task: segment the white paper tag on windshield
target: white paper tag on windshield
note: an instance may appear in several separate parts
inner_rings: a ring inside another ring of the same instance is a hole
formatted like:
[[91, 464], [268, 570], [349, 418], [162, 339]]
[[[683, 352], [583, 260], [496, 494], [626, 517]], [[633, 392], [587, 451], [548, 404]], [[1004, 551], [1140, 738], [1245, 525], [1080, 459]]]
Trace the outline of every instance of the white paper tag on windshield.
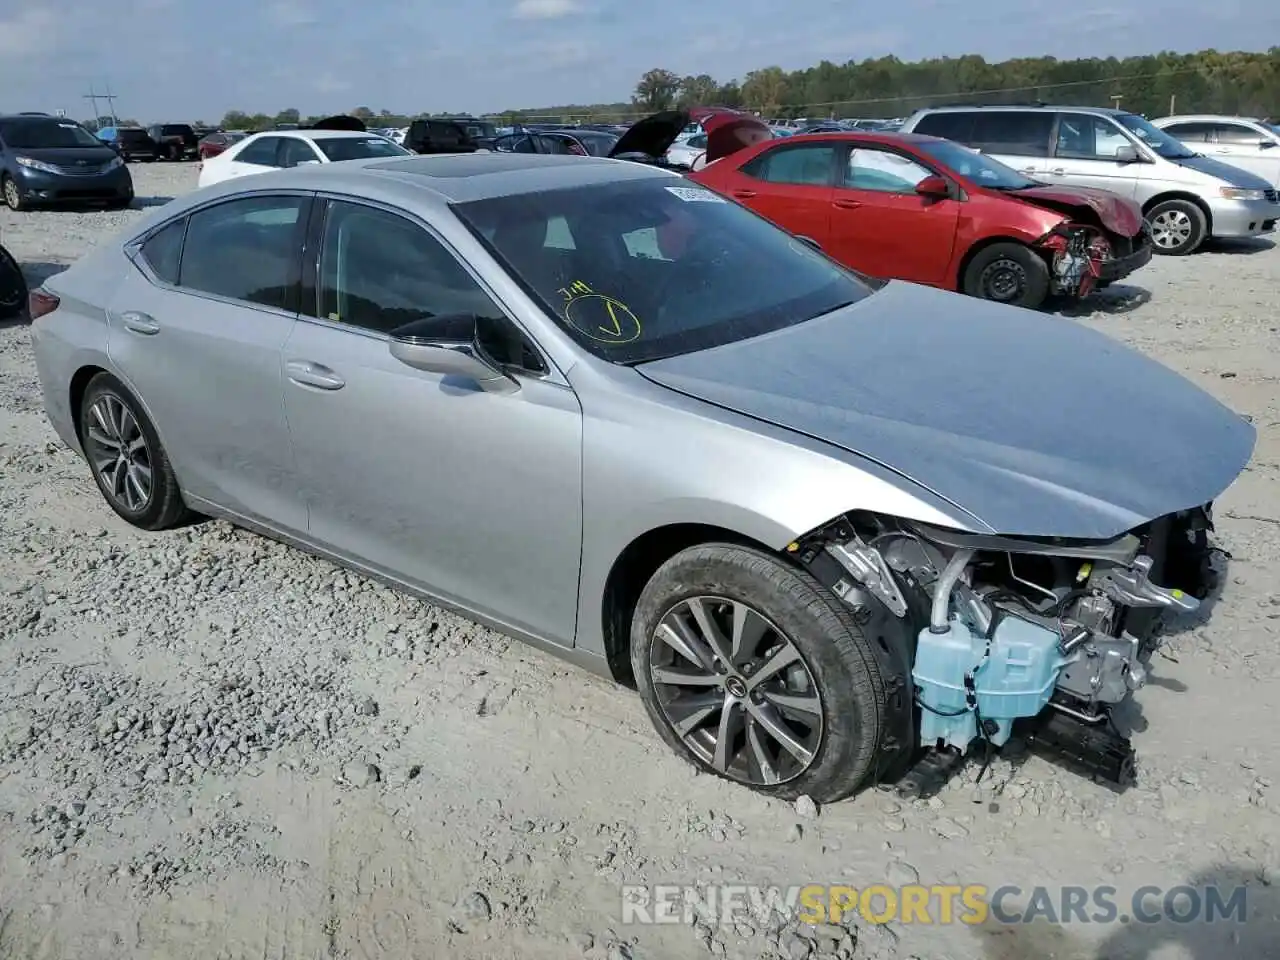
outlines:
[[726, 203], [725, 199], [708, 190], [698, 188], [674, 186], [668, 186], [664, 188], [680, 199], [686, 202], [703, 202]]

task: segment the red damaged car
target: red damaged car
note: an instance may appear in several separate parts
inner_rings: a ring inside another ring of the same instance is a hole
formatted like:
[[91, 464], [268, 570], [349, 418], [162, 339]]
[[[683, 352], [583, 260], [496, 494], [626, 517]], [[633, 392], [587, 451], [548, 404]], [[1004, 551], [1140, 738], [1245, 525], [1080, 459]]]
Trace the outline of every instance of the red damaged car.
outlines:
[[766, 140], [767, 133], [750, 136], [751, 123], [739, 115], [708, 131], [707, 161], [688, 178], [735, 199], [785, 229], [821, 247], [829, 256], [860, 272], [878, 277], [918, 282], [1000, 302], [1036, 308], [1050, 295], [1084, 297], [1096, 288], [1127, 276], [1150, 260], [1153, 248], [1139, 205], [1109, 191], [1049, 185], [1028, 178], [989, 157], [948, 140], [918, 135], [886, 133], [827, 133]]

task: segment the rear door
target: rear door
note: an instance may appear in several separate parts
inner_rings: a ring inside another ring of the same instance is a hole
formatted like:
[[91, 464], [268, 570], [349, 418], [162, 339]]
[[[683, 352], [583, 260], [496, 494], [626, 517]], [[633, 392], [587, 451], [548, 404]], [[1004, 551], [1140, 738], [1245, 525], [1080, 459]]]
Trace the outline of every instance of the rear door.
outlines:
[[280, 168], [279, 154], [284, 137], [270, 136], [253, 141], [222, 160], [226, 165], [225, 171], [228, 177], [238, 177]]
[[1117, 151], [1124, 147], [1134, 147], [1133, 142], [1117, 123], [1105, 116], [1064, 111], [1059, 114], [1053, 156], [1044, 179], [1049, 182], [1108, 190], [1130, 199], [1136, 199], [1140, 163], [1117, 160]]
[[129, 271], [110, 302], [108, 351], [114, 365], [146, 404], [185, 492], [280, 528], [300, 532], [306, 529], [306, 508], [297, 495], [290, 440], [284, 417], [281, 350], [296, 321], [298, 278], [310, 197], [301, 193], [270, 193], [238, 198], [206, 206], [148, 236], [135, 255], [139, 269]]
[[1037, 179], [1044, 178], [1048, 172], [1050, 149], [1055, 118], [1053, 111], [1040, 110], [980, 110], [974, 112], [974, 122], [968, 145], [1002, 162], [1029, 177]]
[[[724, 169], [714, 178], [718, 189], [791, 233], [809, 238], [825, 248], [828, 242], [837, 171], [842, 149], [837, 141], [794, 144], [782, 142], [754, 156], [740, 167]], [[726, 157], [721, 163], [731, 162]]]
[[840, 184], [835, 188], [831, 211], [829, 239], [825, 247], [831, 256], [855, 269], [881, 278], [894, 278], [934, 285], [946, 285], [961, 203], [953, 199], [926, 198], [914, 192], [917, 183], [937, 173], [916, 159], [880, 146], [858, 144], [848, 149]]
[[1280, 187], [1280, 137], [1267, 133], [1251, 124], [1238, 121], [1219, 121], [1214, 123], [1214, 141], [1205, 151], [1216, 158], [1262, 177], [1271, 185]]

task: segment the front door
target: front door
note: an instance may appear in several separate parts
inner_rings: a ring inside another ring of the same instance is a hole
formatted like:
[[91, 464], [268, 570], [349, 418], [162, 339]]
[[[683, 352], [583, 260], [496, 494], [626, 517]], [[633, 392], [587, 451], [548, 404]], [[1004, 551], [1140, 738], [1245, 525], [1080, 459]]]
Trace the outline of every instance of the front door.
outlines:
[[877, 277], [906, 280], [933, 285], [951, 285], [949, 268], [960, 209], [958, 200], [927, 198], [915, 193], [916, 184], [935, 173], [915, 160], [894, 151], [861, 144], [849, 150], [841, 182], [833, 196], [828, 251], [835, 258], [853, 268]]
[[[539, 353], [460, 262], [429, 230], [401, 215], [349, 201], [327, 202], [314, 304], [308, 304], [285, 348], [285, 409], [296, 452], [300, 488], [310, 509], [310, 537], [323, 545], [457, 604], [553, 642], [570, 643], [575, 631], [581, 540], [581, 410], [573, 390], [549, 375]], [[474, 384], [412, 369], [390, 356], [388, 332], [417, 318], [459, 314], [493, 318], [509, 335], [492, 347], [520, 382], [520, 390], [504, 396], [483, 392]]]
[[226, 160], [227, 177], [237, 177], [265, 172], [280, 167], [279, 154], [284, 137], [270, 136], [261, 138], [243, 147]]
[[226, 201], [200, 210], [150, 236], [137, 254], [142, 270], [129, 270], [110, 302], [108, 352], [113, 362], [146, 404], [185, 492], [251, 517], [300, 533], [306, 529], [305, 507], [294, 491], [294, 469], [282, 402], [281, 350], [295, 324], [296, 276], [310, 199], [304, 195], [258, 196]]
[[1049, 162], [1043, 178], [1048, 182], [1103, 189], [1131, 199], [1136, 197], [1138, 174], [1142, 164], [1117, 160], [1117, 152], [1121, 147], [1133, 147], [1133, 141], [1109, 117], [1063, 112], [1059, 117], [1054, 154]]
[[1280, 187], [1280, 135], [1269, 134], [1246, 123], [1215, 121], [1215, 141], [1207, 146], [1207, 152], [1215, 158], [1259, 176], [1275, 187]]

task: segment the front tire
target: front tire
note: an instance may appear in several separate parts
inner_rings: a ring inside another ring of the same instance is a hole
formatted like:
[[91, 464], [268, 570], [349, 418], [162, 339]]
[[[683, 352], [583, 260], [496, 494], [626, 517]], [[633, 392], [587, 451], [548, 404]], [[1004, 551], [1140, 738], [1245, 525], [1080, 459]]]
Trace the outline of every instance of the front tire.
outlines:
[[5, 175], [0, 183], [0, 189], [7, 207], [16, 212], [27, 210], [29, 206], [16, 182], [12, 177]]
[[772, 796], [791, 799], [807, 794], [819, 803], [848, 797], [865, 783], [875, 764], [883, 724], [885, 687], [870, 641], [841, 602], [805, 572], [766, 552], [728, 544], [707, 544], [683, 550], [661, 566], [642, 591], [631, 626], [631, 661], [645, 708], [662, 738], [680, 755], [703, 770]]
[[185, 518], [188, 512], [170, 463], [153, 426], [137, 401], [117, 379], [106, 373], [99, 373], [87, 384], [79, 412], [80, 438], [96, 484], [110, 507], [127, 522], [140, 529], [157, 531], [172, 527]]
[[1172, 256], [1187, 255], [1195, 251], [1202, 243], [1207, 235], [1208, 229], [1207, 219], [1203, 210], [1195, 203], [1185, 200], [1173, 199], [1157, 204], [1146, 215], [1151, 228], [1154, 253]]
[[962, 282], [962, 291], [968, 295], [1001, 303], [1033, 309], [1039, 308], [1047, 298], [1050, 280], [1048, 266], [1040, 256], [1024, 245], [1008, 242], [999, 242], [982, 249], [970, 262], [966, 268]]

